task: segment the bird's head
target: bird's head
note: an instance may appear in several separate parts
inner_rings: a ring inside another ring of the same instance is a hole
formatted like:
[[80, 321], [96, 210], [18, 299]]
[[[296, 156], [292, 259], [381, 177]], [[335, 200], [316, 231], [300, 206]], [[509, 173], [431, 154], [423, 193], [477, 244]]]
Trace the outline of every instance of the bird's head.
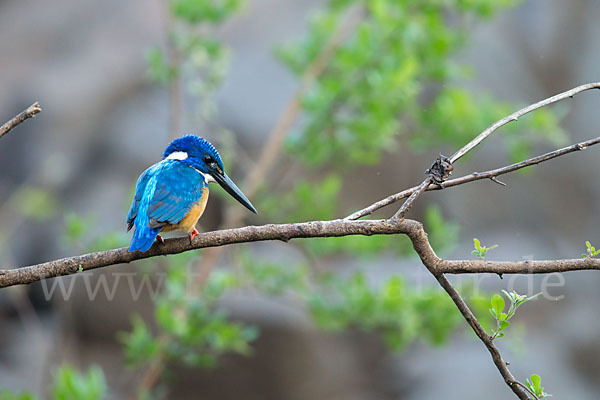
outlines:
[[248, 199], [227, 175], [224, 170], [224, 166], [221, 158], [217, 150], [211, 143], [204, 139], [194, 135], [187, 135], [174, 140], [168, 145], [163, 154], [163, 159], [176, 160], [187, 164], [202, 173], [206, 182], [217, 182], [231, 195], [243, 205], [257, 215], [257, 211]]

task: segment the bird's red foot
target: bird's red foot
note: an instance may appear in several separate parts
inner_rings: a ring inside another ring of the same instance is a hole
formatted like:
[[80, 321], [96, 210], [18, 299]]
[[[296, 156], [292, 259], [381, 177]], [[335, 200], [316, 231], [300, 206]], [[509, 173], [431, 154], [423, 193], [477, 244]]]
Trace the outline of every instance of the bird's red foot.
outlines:
[[189, 237], [190, 237], [190, 244], [193, 240], [199, 233], [195, 227], [194, 229], [191, 233]]
[[159, 234], [158, 234], [156, 238], [156, 240], [160, 242], [161, 244], [165, 244], [165, 241], [163, 237]]

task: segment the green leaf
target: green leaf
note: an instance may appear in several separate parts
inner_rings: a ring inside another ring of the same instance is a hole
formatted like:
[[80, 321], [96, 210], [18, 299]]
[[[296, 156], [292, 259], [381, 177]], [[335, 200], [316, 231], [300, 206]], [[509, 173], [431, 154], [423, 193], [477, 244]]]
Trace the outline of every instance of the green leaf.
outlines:
[[515, 302], [515, 308], [529, 301], [534, 299], [542, 294], [542, 292], [540, 292], [536, 294], [529, 297], [522, 298], [518, 298]]
[[540, 376], [536, 374], [532, 374], [530, 378], [535, 393], [538, 394], [540, 391], [541, 393], [541, 378]]
[[501, 331], [507, 328], [510, 324], [508, 321], [504, 320], [503, 320], [499, 322], [501, 323], [500, 324], [499, 331]]
[[528, 378], [526, 381], [526, 385], [529, 390], [533, 393], [535, 394], [535, 390], [530, 382], [530, 381]]
[[491, 300], [491, 303], [492, 307], [496, 313], [499, 317], [502, 313], [505, 306], [505, 304], [504, 300], [501, 296], [497, 295], [494, 295]]
[[516, 298], [515, 295], [517, 293], [512, 292], [512, 293], [507, 292], [507, 291], [502, 289], [501, 292], [508, 298], [511, 303], [514, 303]]
[[478, 252], [481, 252], [481, 245], [479, 239], [475, 238], [473, 240], [475, 248], [476, 248]]

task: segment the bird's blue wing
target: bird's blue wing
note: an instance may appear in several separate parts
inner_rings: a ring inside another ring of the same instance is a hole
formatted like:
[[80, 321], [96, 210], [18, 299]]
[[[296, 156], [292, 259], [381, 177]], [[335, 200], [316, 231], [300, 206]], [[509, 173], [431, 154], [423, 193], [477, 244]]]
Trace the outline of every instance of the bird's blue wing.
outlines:
[[144, 171], [140, 176], [137, 181], [136, 185], [136, 189], [129, 212], [128, 211], [127, 222], [128, 226], [127, 228], [128, 232], [134, 225], [134, 221], [137, 215], [140, 203], [144, 194], [145, 189], [149, 179], [153, 173], [153, 166]]
[[150, 227], [167, 225], [168, 224], [174, 225], [181, 221], [191, 209], [193, 205], [199, 201], [204, 190], [207, 190], [203, 175], [191, 167], [179, 162], [173, 162], [171, 167], [163, 169], [160, 174], [158, 179], [152, 200], [149, 205], [147, 213], [150, 219]]
[[140, 177], [136, 186], [136, 191], [128, 217], [130, 227], [135, 225], [136, 229], [130, 247], [130, 251], [140, 250], [145, 251], [151, 247], [156, 236], [162, 227], [169, 224], [173, 225], [182, 220], [192, 207], [201, 197], [204, 190], [208, 190], [202, 174], [191, 167], [175, 160], [164, 160], [147, 169]]

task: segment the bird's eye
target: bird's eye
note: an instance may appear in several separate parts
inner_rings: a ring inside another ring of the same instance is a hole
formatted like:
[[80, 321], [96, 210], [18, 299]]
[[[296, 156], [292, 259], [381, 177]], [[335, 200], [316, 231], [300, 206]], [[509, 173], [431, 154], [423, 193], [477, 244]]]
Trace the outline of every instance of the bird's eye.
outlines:
[[217, 163], [213, 161], [213, 162], [210, 163], [210, 167], [216, 169], [217, 167]]
[[209, 155], [204, 155], [203, 159], [206, 164], [213, 164], [214, 162], [213, 158]]

